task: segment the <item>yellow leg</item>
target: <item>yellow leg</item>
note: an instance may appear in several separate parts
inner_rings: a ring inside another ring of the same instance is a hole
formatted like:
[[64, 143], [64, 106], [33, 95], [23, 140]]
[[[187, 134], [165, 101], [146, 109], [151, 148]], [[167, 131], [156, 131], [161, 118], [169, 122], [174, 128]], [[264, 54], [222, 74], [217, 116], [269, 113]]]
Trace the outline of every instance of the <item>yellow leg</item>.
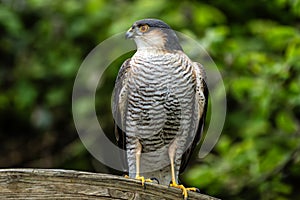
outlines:
[[143, 187], [144, 185], [144, 183], [147, 182], [152, 182], [152, 180], [150, 179], [146, 179], [142, 176], [140, 176], [140, 160], [141, 156], [142, 146], [139, 142], [137, 142], [136, 157], [136, 175], [135, 179], [140, 180], [141, 180], [142, 184]]
[[173, 187], [178, 188], [182, 190], [182, 195], [184, 196], [184, 200], [187, 200], [188, 198], [188, 191], [197, 191], [197, 188], [191, 187], [193, 188], [186, 188], [185, 186], [177, 184], [175, 176], [175, 172], [174, 161], [176, 149], [176, 140], [171, 144], [169, 148], [169, 156], [171, 164], [171, 172], [172, 178], [171, 182], [170, 187]]

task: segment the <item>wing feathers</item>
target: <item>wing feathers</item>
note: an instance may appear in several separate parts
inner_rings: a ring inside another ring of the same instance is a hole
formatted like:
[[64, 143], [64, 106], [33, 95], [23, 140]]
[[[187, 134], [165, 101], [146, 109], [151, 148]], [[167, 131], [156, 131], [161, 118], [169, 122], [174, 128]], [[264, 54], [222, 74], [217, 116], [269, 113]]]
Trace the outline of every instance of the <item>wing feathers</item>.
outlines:
[[196, 92], [195, 90], [196, 99], [195, 97], [197, 107], [196, 111], [198, 112], [198, 116], [196, 124], [198, 124], [198, 128], [197, 129], [196, 134], [192, 143], [185, 152], [182, 157], [180, 169], [180, 173], [182, 173], [186, 167], [191, 157], [194, 150], [199, 142], [203, 131], [205, 120], [207, 110], [208, 98], [208, 90], [205, 80], [206, 82], [206, 76], [205, 71], [202, 65], [199, 63], [194, 62], [193, 65], [194, 74], [196, 82]]
[[[114, 92], [113, 97], [113, 112], [115, 127], [114, 131], [118, 146], [123, 150], [126, 150], [126, 134], [124, 131], [124, 119], [125, 121], [124, 114], [126, 109], [127, 99], [127, 89], [128, 73], [130, 70], [130, 59], [127, 59], [122, 65], [119, 71], [115, 84]], [[125, 151], [120, 151], [124, 155], [121, 155], [121, 158], [123, 171], [128, 171], [127, 160], [126, 153], [123, 152]]]

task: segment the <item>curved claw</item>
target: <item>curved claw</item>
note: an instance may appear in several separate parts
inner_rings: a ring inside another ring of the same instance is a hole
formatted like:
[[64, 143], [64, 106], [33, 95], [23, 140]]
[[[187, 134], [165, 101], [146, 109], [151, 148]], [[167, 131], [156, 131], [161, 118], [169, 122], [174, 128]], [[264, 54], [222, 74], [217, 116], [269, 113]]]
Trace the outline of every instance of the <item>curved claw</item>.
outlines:
[[170, 185], [168, 186], [178, 188], [182, 190], [182, 195], [184, 196], [184, 200], [187, 200], [188, 198], [188, 191], [192, 191], [200, 193], [200, 189], [194, 187], [188, 188], [187, 188], [184, 186], [180, 184], [180, 185], [176, 183], [172, 182], [174, 183], [170, 183]]
[[158, 182], [156, 183], [159, 184], [159, 180], [157, 178], [153, 177], [151, 178], [150, 179], [150, 180]]
[[200, 193], [201, 193], [201, 192], [199, 188], [198, 189], [197, 187], [195, 192]]

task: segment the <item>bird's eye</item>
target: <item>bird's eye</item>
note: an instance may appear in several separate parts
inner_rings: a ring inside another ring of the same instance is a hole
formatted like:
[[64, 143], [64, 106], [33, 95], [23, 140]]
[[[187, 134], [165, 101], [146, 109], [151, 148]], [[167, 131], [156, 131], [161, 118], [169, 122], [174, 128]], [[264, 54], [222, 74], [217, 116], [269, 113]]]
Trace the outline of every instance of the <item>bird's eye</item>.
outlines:
[[148, 31], [149, 27], [146, 23], [145, 25], [140, 26], [139, 28], [140, 32], [144, 32], [143, 33]]

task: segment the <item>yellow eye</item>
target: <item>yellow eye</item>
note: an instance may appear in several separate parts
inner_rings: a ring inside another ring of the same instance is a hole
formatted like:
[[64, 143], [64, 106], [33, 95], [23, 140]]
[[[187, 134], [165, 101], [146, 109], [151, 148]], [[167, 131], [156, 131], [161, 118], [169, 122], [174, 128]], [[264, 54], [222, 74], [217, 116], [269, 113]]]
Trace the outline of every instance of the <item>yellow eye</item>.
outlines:
[[149, 27], [146, 23], [145, 25], [140, 26], [139, 28], [140, 32], [144, 32], [143, 33], [148, 31]]

